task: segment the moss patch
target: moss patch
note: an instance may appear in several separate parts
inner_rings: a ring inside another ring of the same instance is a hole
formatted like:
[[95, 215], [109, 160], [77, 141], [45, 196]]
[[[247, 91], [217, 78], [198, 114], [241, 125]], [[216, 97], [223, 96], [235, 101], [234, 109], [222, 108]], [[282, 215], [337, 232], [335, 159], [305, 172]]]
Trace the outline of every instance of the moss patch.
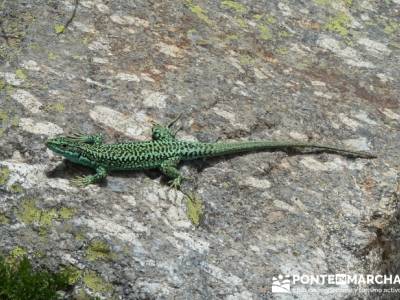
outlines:
[[75, 212], [75, 210], [70, 208], [64, 207], [62, 207], [59, 211], [59, 217], [64, 220], [71, 219], [73, 216]]
[[251, 56], [247, 55], [241, 55], [239, 59], [241, 65], [252, 65], [254, 64], [254, 60]]
[[199, 198], [194, 195], [190, 195], [188, 196], [187, 197], [187, 205], [186, 203], [187, 211], [187, 216], [190, 221], [195, 225], [199, 225], [204, 213], [204, 207], [202, 202], [200, 198]]
[[4, 166], [2, 167], [0, 167], [0, 185], [4, 185], [6, 184], [8, 180], [10, 175], [10, 171], [8, 167]]
[[16, 115], [12, 117], [11, 121], [11, 125], [14, 127], [18, 127], [20, 119], [19, 116]]
[[397, 32], [400, 28], [400, 27], [399, 23], [393, 21], [389, 21], [385, 26], [384, 28], [384, 32], [390, 36]]
[[350, 19], [345, 13], [340, 13], [335, 16], [329, 20], [329, 21], [324, 27], [326, 30], [337, 33], [344, 37], [348, 36], [349, 32], [349, 29]]
[[25, 72], [21, 69], [17, 69], [15, 73], [15, 74], [18, 79], [25, 80], [27, 79], [27, 76]]
[[61, 273], [66, 275], [65, 276], [67, 277], [68, 281], [69, 284], [72, 285], [76, 284], [81, 277], [82, 275], [82, 271], [77, 268], [73, 266], [68, 266], [61, 270]]
[[95, 272], [91, 271], [86, 271], [83, 277], [83, 281], [86, 286], [95, 292], [97, 292], [104, 293], [112, 291], [112, 285], [104, 280]]
[[55, 33], [59, 34], [64, 32], [65, 28], [65, 26], [61, 24], [56, 24], [54, 27], [54, 29]]
[[246, 21], [247, 20], [239, 16], [238, 15], [235, 19], [235, 20], [241, 29], [242, 28], [247, 28], [248, 26], [248, 25]]
[[100, 260], [112, 260], [113, 257], [110, 246], [104, 241], [99, 239], [96, 239], [91, 241], [86, 251], [86, 257], [89, 261]]
[[40, 216], [41, 212], [40, 210], [36, 208], [34, 200], [27, 200], [22, 204], [20, 212], [18, 215], [19, 219], [23, 222], [27, 224], [31, 224], [39, 220], [40, 220]]
[[222, 1], [222, 6], [233, 10], [238, 13], [242, 13], [246, 12], [246, 7], [242, 4], [235, 1], [227, 0], [226, 1]]
[[318, 5], [323, 6], [327, 6], [329, 5], [331, 0], [314, 0], [314, 2]]
[[195, 14], [198, 18], [204, 22], [209, 25], [212, 25], [213, 23], [208, 17], [204, 9], [198, 5], [194, 5], [192, 1], [191, 0], [187, 0], [186, 2], [191, 12]]
[[260, 33], [260, 38], [264, 40], [269, 40], [273, 38], [272, 33], [268, 26], [264, 24], [259, 24], [258, 27], [258, 29]]
[[343, 0], [344, 4], [348, 7], [352, 7], [350, 6], [354, 3], [353, 2], [352, 0]]
[[6, 85], [5, 81], [1, 79], [0, 80], [0, 90], [4, 89]]
[[9, 121], [9, 117], [6, 111], [0, 110], [0, 138], [3, 135], [6, 130], [8, 126]]
[[19, 183], [15, 183], [10, 186], [10, 191], [13, 193], [22, 193], [24, 189], [23, 188], [21, 184]]
[[19, 246], [18, 246], [11, 250], [10, 252], [7, 258], [6, 257], [6, 262], [11, 265], [15, 265], [19, 262], [20, 262], [23, 257], [26, 256], [27, 256], [27, 251], [23, 248]]
[[65, 108], [64, 104], [60, 102], [56, 103], [55, 103], [44, 105], [41, 109], [47, 112], [60, 112], [58, 113], [64, 112]]
[[10, 222], [9, 218], [4, 214], [2, 213], [0, 213], [0, 225], [7, 224]]
[[48, 59], [50, 60], [54, 60], [58, 58], [58, 55], [54, 54], [56, 53], [50, 52], [48, 54]]
[[58, 219], [59, 220], [64, 220], [72, 218], [73, 214], [73, 210], [68, 208], [63, 208], [57, 209], [53, 208], [49, 209], [39, 209], [36, 205], [36, 201], [32, 199], [28, 199], [23, 202], [17, 216], [23, 223], [28, 224], [38, 224], [41, 228], [40, 232], [44, 235], [47, 231], [47, 229], [51, 226], [53, 221]]
[[81, 241], [85, 240], [85, 236], [83, 232], [76, 232], [74, 235], [76, 240], [79, 241]]
[[232, 41], [237, 40], [239, 39], [238, 35], [233, 34], [225, 36], [225, 40], [228, 41]]
[[10, 257], [14, 259], [17, 259], [27, 255], [27, 251], [23, 248], [18, 246], [14, 248], [10, 253]]
[[27, 224], [37, 223], [41, 226], [47, 227], [51, 225], [52, 221], [58, 217], [58, 215], [55, 209], [45, 210], [41, 210], [37, 208], [34, 200], [28, 200], [23, 203], [19, 214], [19, 219], [20, 217], [21, 221]]

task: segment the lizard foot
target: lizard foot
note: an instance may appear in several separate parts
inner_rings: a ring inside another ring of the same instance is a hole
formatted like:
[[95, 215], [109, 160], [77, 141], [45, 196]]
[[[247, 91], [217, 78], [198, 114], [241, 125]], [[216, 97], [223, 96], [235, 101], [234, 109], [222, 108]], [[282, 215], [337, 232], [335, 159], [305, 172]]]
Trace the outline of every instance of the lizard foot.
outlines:
[[168, 181], [168, 183], [172, 189], [173, 188], [179, 190], [182, 182], [183, 177], [179, 176], [180, 177], [177, 177], [172, 180]]

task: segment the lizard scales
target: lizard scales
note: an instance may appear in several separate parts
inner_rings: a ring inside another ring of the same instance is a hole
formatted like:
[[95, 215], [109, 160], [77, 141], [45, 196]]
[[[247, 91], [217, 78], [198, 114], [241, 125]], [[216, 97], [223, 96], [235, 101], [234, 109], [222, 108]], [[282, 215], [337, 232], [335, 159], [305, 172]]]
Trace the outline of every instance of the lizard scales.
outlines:
[[376, 157], [368, 152], [355, 151], [329, 146], [303, 142], [261, 141], [227, 142], [206, 143], [175, 140], [175, 134], [168, 128], [177, 120], [175, 119], [166, 127], [157, 124], [153, 126], [152, 134], [153, 140], [149, 141], [129, 142], [109, 144], [104, 144], [102, 136], [100, 135], [56, 137], [48, 140], [46, 144], [48, 148], [73, 162], [96, 169], [96, 175], [75, 178], [74, 183], [81, 186], [85, 186], [105, 178], [109, 171], [122, 170], [142, 170], [159, 168], [167, 177], [172, 178], [171, 183], [178, 188], [183, 178], [177, 169], [179, 161], [233, 154], [269, 150], [277, 150], [310, 148], [352, 157], [369, 158]]
[[86, 158], [97, 163], [105, 166], [110, 170], [140, 170], [150, 168], [157, 168], [166, 160], [177, 158], [181, 160], [188, 160], [226, 155], [254, 151], [270, 150], [285, 147], [289, 148], [302, 147], [323, 149], [350, 155], [369, 158], [370, 156], [362, 152], [355, 153], [352, 151], [311, 144], [298, 143], [297, 145], [293, 143], [289, 147], [287, 142], [282, 143], [267, 141], [242, 142], [224, 143], [208, 143], [175, 141], [146, 141], [144, 142], [131, 142], [111, 144], [92, 145], [90, 144], [82, 144], [78, 146], [81, 152], [81, 159]]

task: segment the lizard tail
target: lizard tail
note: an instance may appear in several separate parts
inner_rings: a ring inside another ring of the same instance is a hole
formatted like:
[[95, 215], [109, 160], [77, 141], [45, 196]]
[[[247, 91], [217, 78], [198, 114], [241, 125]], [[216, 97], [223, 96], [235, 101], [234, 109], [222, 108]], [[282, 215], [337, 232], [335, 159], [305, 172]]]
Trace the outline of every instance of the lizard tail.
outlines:
[[248, 142], [218, 143], [212, 144], [204, 144], [206, 149], [205, 154], [211, 156], [216, 156], [225, 155], [248, 152], [256, 152], [268, 150], [290, 150], [307, 149], [321, 151], [331, 153], [339, 154], [345, 156], [359, 158], [376, 158], [377, 156], [368, 152], [362, 151], [356, 151], [339, 148], [332, 146], [321, 145], [312, 143], [298, 142], [294, 142], [286, 141], [288, 142], [270, 141], [250, 141]]

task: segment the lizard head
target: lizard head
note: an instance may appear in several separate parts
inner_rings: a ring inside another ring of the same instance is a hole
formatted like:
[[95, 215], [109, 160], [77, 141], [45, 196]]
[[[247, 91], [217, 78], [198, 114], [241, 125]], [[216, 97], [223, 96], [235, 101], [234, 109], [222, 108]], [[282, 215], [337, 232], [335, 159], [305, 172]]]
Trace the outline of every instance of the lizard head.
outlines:
[[74, 159], [79, 158], [84, 149], [83, 148], [84, 145], [80, 142], [69, 138], [64, 136], [61, 136], [57, 137], [51, 138], [46, 141], [46, 146], [51, 150], [56, 153], [61, 155], [68, 159]]

